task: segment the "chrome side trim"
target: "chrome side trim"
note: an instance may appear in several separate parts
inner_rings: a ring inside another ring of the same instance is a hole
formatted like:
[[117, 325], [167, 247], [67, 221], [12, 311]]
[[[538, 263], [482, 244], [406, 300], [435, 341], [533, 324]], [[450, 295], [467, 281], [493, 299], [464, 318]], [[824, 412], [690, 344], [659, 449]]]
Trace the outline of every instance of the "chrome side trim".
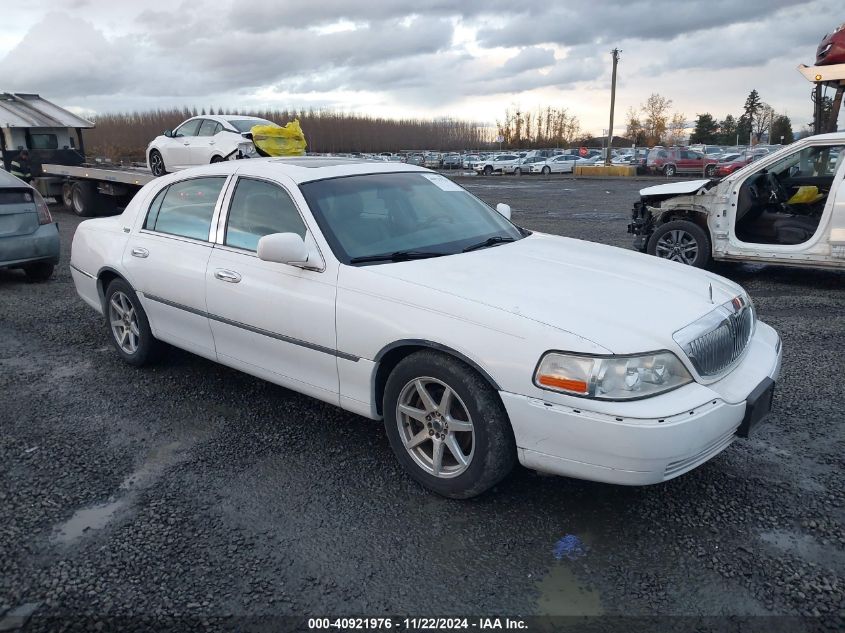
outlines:
[[96, 279], [96, 276], [85, 271], [72, 264], [70, 264], [70, 268], [71, 268], [76, 271], [83, 275], [92, 279]]
[[292, 344], [354, 362], [358, 362], [360, 357], [323, 346], [266, 330], [220, 316], [209, 313], [153, 295], [142, 293], [145, 298], [156, 302], [222, 323], [284, 342]]

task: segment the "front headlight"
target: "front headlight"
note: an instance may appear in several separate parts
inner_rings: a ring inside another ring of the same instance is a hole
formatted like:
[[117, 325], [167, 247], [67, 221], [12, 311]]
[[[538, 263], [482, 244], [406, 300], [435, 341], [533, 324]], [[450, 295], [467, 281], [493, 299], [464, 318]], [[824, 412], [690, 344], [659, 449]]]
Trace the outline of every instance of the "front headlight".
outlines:
[[635, 356], [620, 356], [594, 357], [552, 352], [546, 354], [539, 363], [534, 378], [535, 385], [544, 389], [582, 397], [609, 400], [632, 400], [652, 396], [669, 391], [692, 382], [692, 377], [677, 357], [672, 352], [663, 351]]
[[258, 156], [254, 143], [250, 141], [243, 141], [238, 144], [238, 150], [241, 156], [246, 157], [253, 157]]

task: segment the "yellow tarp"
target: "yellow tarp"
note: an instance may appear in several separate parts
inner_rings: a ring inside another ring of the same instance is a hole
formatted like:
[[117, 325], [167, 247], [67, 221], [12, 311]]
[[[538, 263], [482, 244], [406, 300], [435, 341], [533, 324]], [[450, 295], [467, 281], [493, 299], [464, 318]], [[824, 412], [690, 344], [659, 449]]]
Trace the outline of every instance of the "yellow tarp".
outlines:
[[796, 192], [787, 202], [787, 204], [810, 204], [816, 202], [824, 197], [824, 195], [820, 194], [817, 186], [800, 186]]
[[260, 153], [269, 156], [304, 156], [307, 145], [304, 134], [298, 120], [293, 120], [283, 127], [266, 125], [256, 125], [251, 128], [253, 142]]

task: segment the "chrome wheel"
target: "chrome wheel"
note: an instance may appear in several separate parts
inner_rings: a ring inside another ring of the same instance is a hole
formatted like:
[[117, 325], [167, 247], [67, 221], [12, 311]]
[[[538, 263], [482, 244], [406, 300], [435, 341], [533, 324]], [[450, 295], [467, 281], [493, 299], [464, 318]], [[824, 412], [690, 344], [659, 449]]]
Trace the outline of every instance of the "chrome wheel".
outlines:
[[162, 156], [158, 151], [153, 151], [150, 155], [150, 167], [151, 171], [154, 176], [161, 176], [165, 174], [165, 169]]
[[466, 405], [450, 386], [432, 377], [420, 377], [409, 381], [401, 390], [396, 409], [396, 418], [400, 438], [405, 448], [416, 464], [429, 474], [439, 478], [453, 478], [464, 472], [469, 466], [473, 458], [475, 446], [474, 427]]
[[134, 354], [138, 349], [140, 341], [140, 333], [137, 313], [128, 296], [120, 291], [113, 293], [109, 302], [109, 321], [114, 338], [119, 348], [127, 354]]
[[668, 232], [660, 237], [656, 245], [656, 249], [655, 254], [659, 257], [689, 265], [693, 265], [698, 255], [699, 247], [697, 240], [691, 234], [684, 230], [676, 229]]

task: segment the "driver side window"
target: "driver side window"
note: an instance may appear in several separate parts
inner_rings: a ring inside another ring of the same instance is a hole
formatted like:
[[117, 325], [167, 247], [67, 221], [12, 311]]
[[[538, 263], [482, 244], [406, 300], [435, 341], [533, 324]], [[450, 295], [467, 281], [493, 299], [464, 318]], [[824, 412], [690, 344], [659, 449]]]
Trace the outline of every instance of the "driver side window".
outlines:
[[202, 119], [194, 119], [183, 124], [175, 130], [174, 136], [181, 137], [196, 136], [201, 123], [202, 123]]
[[237, 183], [230, 207], [224, 241], [226, 245], [256, 252], [259, 239], [265, 235], [276, 233], [294, 233], [305, 239], [306, 227], [291, 197], [281, 186], [264, 181], [241, 177]]

